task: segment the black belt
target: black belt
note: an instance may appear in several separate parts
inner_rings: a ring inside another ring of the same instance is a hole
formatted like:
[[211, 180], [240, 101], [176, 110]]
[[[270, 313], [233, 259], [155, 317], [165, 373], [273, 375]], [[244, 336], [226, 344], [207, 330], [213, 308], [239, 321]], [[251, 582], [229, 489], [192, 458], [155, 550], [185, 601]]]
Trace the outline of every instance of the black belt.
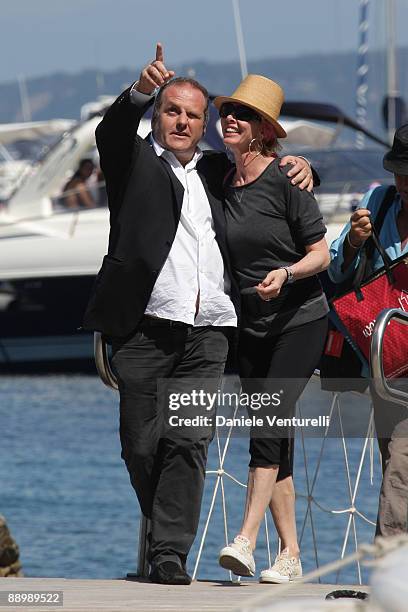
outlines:
[[168, 319], [162, 318], [158, 318], [148, 315], [144, 315], [140, 324], [144, 326], [157, 327], [171, 327], [184, 328], [191, 327], [191, 325], [180, 321], [176, 321]]

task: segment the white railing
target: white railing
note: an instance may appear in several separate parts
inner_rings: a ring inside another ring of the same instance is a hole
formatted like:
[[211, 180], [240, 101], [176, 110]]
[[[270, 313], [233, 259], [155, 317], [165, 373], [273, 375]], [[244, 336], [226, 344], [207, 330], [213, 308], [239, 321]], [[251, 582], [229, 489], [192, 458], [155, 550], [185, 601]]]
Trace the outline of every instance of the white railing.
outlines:
[[[333, 434], [329, 424], [320, 440], [317, 460], [312, 470], [310, 463], [303, 429], [294, 444], [301, 444], [302, 465], [297, 466], [295, 474], [304, 470], [302, 477], [296, 479], [296, 498], [305, 502], [306, 507], [302, 517], [297, 508], [297, 517], [300, 524], [299, 543], [301, 548], [309, 525], [316, 568], [320, 568], [318, 534], [316, 528], [316, 511], [326, 513], [338, 521], [330, 523], [330, 529], [338, 534], [339, 547], [338, 556], [343, 560], [350, 545], [356, 550], [359, 544], [357, 520], [375, 527], [375, 516], [370, 517], [365, 507], [366, 500], [358, 500], [358, 494], [365, 462], [369, 458], [371, 479], [374, 469], [375, 454], [373, 417], [370, 396], [353, 393], [361, 410], [365, 404], [367, 420], [365, 434], [361, 436], [361, 447], [357, 460], [357, 465], [351, 465], [348, 434], [345, 430], [343, 410], [347, 411], [350, 394], [320, 392], [320, 380], [317, 375], [309, 382], [309, 391], [317, 398], [318, 393], [324, 393], [330, 400], [330, 406], [327, 412], [331, 422], [335, 422], [339, 432], [335, 435], [339, 437], [346, 481], [344, 503], [339, 506], [334, 506], [326, 486], [323, 493], [317, 494], [315, 489], [321, 475], [321, 468], [325, 460], [327, 441]], [[207, 487], [212, 487], [211, 501], [202, 532], [194, 567], [193, 578], [197, 578], [210, 523], [217, 501], [220, 505], [223, 519], [225, 544], [230, 538], [228, 519], [229, 509], [223, 481], [227, 480], [242, 488], [247, 486], [225, 468], [227, 453], [233, 442], [232, 427], [223, 441], [217, 429], [213, 444], [215, 444], [218, 464], [216, 469], [207, 470]], [[266, 551], [265, 566], [270, 566], [275, 553], [271, 551], [271, 539], [268, 513], [264, 521]], [[298, 403], [298, 416], [305, 417], [306, 402], [301, 399]], [[356, 559], [356, 582], [362, 584], [360, 561]], [[339, 486], [340, 473], [333, 476], [330, 486]], [[348, 516], [343, 534], [344, 515]], [[230, 580], [237, 580], [230, 572]], [[337, 574], [336, 583], [341, 578]]]
[[[299, 437], [302, 450], [303, 464], [305, 475], [304, 482], [305, 490], [296, 490], [296, 497], [306, 502], [306, 508], [301, 523], [299, 538], [300, 546], [304, 538], [307, 525], [310, 525], [316, 568], [319, 568], [319, 549], [317, 532], [315, 526], [315, 514], [317, 510], [335, 517], [348, 516], [339, 552], [340, 559], [344, 559], [350, 542], [356, 553], [359, 547], [357, 521], [361, 521], [375, 527], [375, 516], [370, 518], [364, 506], [364, 501], [357, 503], [357, 496], [361, 482], [363, 467], [368, 455], [371, 483], [373, 478], [375, 456], [378, 452], [374, 443], [375, 432], [370, 396], [358, 394], [360, 410], [365, 405], [367, 419], [365, 433], [362, 437], [361, 446], [355, 470], [351, 469], [347, 434], [344, 427], [344, 413], [350, 400], [349, 394], [323, 392], [330, 398], [329, 416], [331, 424], [336, 416], [346, 481], [346, 497], [342, 506], [338, 507], [330, 504], [330, 496], [326, 493], [323, 500], [316, 495], [315, 491], [324, 457], [327, 440], [331, 435], [330, 426], [327, 426], [321, 439], [317, 461], [313, 470], [310, 469], [304, 435], [302, 429]], [[217, 428], [213, 444], [216, 446], [217, 464], [215, 469], [207, 470], [207, 486], [212, 488], [210, 505], [199, 540], [198, 549], [194, 565], [193, 578], [197, 578], [211, 520], [217, 501], [221, 506], [225, 543], [229, 542], [228, 503], [224, 484], [226, 480], [244, 489], [246, 485], [224, 468], [228, 451], [232, 442], [232, 426], [226, 436], [222, 439]], [[391, 318], [396, 318], [407, 324], [408, 314], [401, 311], [383, 311], [378, 318], [373, 334], [371, 366], [373, 377], [378, 379], [376, 387], [385, 399], [393, 399], [395, 391], [389, 388], [384, 378], [382, 367], [382, 343], [387, 324]], [[108, 351], [101, 334], [95, 333], [95, 356], [98, 373], [105, 384], [117, 390], [117, 384], [109, 364]], [[145, 540], [148, 530], [148, 521], [143, 517], [140, 524], [139, 545], [138, 574], [144, 576], [148, 570], [146, 559], [146, 544]], [[267, 515], [265, 515], [266, 564], [271, 565], [272, 556], [270, 543], [271, 541]], [[356, 559], [356, 580], [361, 585], [362, 579], [360, 561], [357, 554]], [[313, 390], [314, 398], [319, 392], [315, 375], [308, 385], [316, 385]], [[304, 410], [301, 399], [298, 403], [299, 416], [304, 416]], [[401, 392], [397, 392], [397, 399], [402, 400]], [[408, 396], [404, 393], [404, 400], [406, 405]], [[236, 406], [233, 416], [237, 414], [238, 406]], [[230, 572], [230, 580], [235, 580]], [[331, 528], [339, 530], [339, 526]], [[339, 580], [339, 572], [335, 578]]]

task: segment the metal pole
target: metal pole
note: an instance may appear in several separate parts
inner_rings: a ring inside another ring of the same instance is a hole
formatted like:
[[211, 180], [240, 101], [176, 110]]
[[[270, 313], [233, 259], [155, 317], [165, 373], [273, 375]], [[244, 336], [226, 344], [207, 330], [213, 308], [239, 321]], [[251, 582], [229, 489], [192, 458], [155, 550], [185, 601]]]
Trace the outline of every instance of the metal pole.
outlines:
[[139, 526], [139, 540], [138, 555], [137, 572], [137, 576], [145, 578], [149, 576], [149, 564], [148, 560], [149, 544], [149, 536], [151, 529], [151, 521], [142, 515]]
[[240, 13], [239, 4], [239, 0], [232, 0], [234, 15], [235, 26], [238, 48], [240, 60], [242, 80], [246, 77], [248, 73], [247, 66], [245, 49], [243, 35]]
[[406, 392], [389, 386], [385, 377], [383, 362], [383, 349], [384, 335], [388, 325], [393, 318], [399, 321], [399, 322], [408, 326], [408, 312], [396, 308], [392, 309], [385, 309], [381, 311], [376, 320], [371, 340], [370, 351], [370, 374], [375, 391], [381, 398], [387, 401], [395, 402], [408, 408], [408, 393]]
[[[367, 75], [369, 68], [367, 60], [368, 42], [368, 31], [369, 23], [368, 18], [369, 0], [360, 0], [359, 38], [358, 55], [357, 80], [356, 101], [356, 114], [357, 120], [363, 128], [366, 126], [367, 109], [367, 89], [368, 91]], [[365, 135], [361, 132], [356, 132], [356, 146], [360, 149], [364, 148], [365, 142]]]
[[[110, 367], [107, 344], [100, 332], [94, 332], [94, 355], [96, 367], [99, 375], [103, 383], [110, 388], [114, 390], [118, 390], [117, 380]], [[148, 577], [149, 573], [148, 551], [149, 547], [149, 534], [151, 530], [150, 521], [142, 513], [139, 525], [139, 540], [137, 566], [137, 573], [128, 573], [127, 577]]]
[[94, 358], [97, 371], [103, 383], [110, 388], [117, 391], [118, 387], [117, 380], [110, 367], [108, 351], [107, 345], [100, 332], [94, 332]]
[[387, 12], [386, 16], [387, 32], [387, 82], [388, 104], [388, 137], [391, 145], [396, 127], [396, 105], [395, 101], [398, 95], [397, 84], [396, 61], [395, 38], [395, 0], [387, 0], [386, 6]]
[[18, 78], [19, 89], [21, 106], [22, 116], [23, 122], [27, 122], [31, 121], [31, 110], [30, 106], [25, 77], [23, 75], [19, 75]]

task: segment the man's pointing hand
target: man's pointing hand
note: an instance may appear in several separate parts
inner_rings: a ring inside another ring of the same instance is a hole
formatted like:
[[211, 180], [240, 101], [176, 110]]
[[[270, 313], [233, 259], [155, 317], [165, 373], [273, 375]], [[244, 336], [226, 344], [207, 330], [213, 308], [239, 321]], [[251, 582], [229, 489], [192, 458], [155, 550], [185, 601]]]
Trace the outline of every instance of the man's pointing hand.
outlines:
[[136, 86], [136, 90], [142, 93], [150, 95], [156, 88], [161, 86], [174, 77], [175, 72], [167, 69], [164, 63], [164, 58], [163, 47], [161, 43], [157, 43], [156, 50], [156, 58], [152, 61], [141, 71], [139, 80]]

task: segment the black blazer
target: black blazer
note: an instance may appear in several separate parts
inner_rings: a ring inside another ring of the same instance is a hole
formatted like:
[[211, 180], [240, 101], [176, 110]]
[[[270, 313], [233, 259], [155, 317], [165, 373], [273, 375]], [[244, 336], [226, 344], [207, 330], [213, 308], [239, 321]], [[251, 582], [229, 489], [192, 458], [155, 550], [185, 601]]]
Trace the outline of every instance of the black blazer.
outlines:
[[[156, 280], [164, 264], [174, 240], [180, 217], [184, 189], [166, 161], [157, 156], [150, 143], [137, 135], [140, 119], [152, 101], [142, 106], [130, 102], [128, 89], [119, 96], [96, 129], [96, 140], [106, 184], [110, 214], [110, 230], [108, 250], [96, 279], [84, 318], [83, 328], [100, 331], [108, 336], [126, 336], [136, 328], [142, 318]], [[206, 192], [212, 212], [217, 242], [233, 286], [232, 299], [237, 310], [239, 300], [232, 274], [227, 251], [223, 205], [223, 180], [230, 166], [230, 162], [224, 154], [206, 150], [197, 164], [197, 170]]]

